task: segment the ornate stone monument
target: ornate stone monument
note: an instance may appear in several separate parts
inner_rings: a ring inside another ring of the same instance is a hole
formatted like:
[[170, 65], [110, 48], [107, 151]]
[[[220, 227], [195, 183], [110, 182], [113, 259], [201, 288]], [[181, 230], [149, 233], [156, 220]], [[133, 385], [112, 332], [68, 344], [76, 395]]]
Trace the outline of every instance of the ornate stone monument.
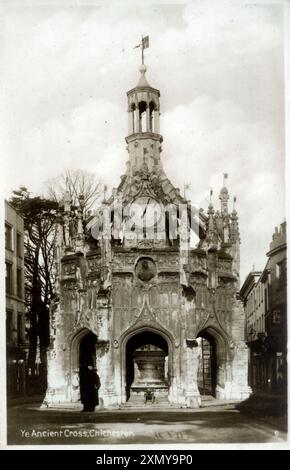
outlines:
[[[127, 93], [129, 130], [126, 139], [129, 157], [126, 170], [119, 185], [94, 216], [85, 218], [81, 207], [75, 208], [66, 200], [60, 214], [55, 266], [57, 282], [56, 296], [51, 308], [50, 346], [48, 358], [48, 387], [45, 400], [48, 406], [67, 403], [79, 406], [79, 373], [81, 365], [81, 351], [89, 351], [85, 344], [95, 336], [94, 362], [101, 380], [100, 403], [104, 406], [120, 406], [138, 395], [141, 402], [147, 387], [154, 389], [157, 404], [159, 396], [177, 406], [199, 407], [201, 400], [197, 380], [201, 357], [197, 338], [206, 337], [214, 349], [213, 394], [220, 399], [245, 399], [249, 394], [247, 379], [247, 349], [244, 336], [244, 309], [238, 296], [240, 243], [237, 210], [229, 208], [229, 196], [225, 181], [220, 193], [221, 208], [217, 212], [210, 201], [207, 212], [196, 209], [167, 178], [161, 163], [162, 139], [159, 127], [160, 105], [160, 91], [148, 84], [145, 67], [144, 62], [140, 68], [140, 77], [137, 85]], [[193, 233], [199, 238], [196, 246], [191, 245]], [[198, 175], [192, 175], [192, 183]]]

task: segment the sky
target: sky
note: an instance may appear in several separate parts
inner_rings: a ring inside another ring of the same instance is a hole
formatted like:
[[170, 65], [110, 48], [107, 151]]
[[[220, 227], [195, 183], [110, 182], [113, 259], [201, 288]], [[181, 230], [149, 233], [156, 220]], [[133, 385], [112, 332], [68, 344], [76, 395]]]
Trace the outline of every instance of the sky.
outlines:
[[109, 188], [116, 187], [125, 171], [127, 123], [127, 91], [136, 86], [139, 76], [140, 50], [133, 47], [139, 43], [142, 34], [150, 36], [150, 47], [145, 52], [148, 82], [161, 91], [161, 133], [164, 139], [161, 157], [164, 169], [174, 185], [182, 189], [186, 183], [192, 188], [187, 193], [193, 204], [207, 210], [210, 187], [214, 192], [214, 205], [219, 210], [218, 194], [223, 182], [223, 173], [228, 173], [228, 186], [231, 196], [236, 196], [241, 236], [241, 281], [252, 268], [263, 269], [266, 263], [266, 254], [274, 230], [285, 218], [285, 187], [284, 60], [283, 2], [264, 3], [247, 1], [213, 2], [194, 0], [186, 2], [90, 1], [11, 1], [0, 1], [1, 34], [0, 65], [3, 109], [1, 120], [1, 171], [4, 196], [9, 197], [12, 190], [24, 185], [35, 194], [45, 194], [45, 181], [59, 175], [65, 168], [82, 169], [95, 173]]

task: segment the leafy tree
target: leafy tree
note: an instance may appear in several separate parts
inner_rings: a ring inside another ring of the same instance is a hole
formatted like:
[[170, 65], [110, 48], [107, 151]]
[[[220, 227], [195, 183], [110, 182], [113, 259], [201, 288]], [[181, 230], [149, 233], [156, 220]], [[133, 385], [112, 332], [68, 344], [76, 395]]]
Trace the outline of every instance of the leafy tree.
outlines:
[[56, 238], [57, 220], [59, 213], [62, 209], [64, 200], [67, 196], [74, 208], [81, 206], [85, 217], [102, 195], [102, 185], [93, 174], [83, 170], [66, 170], [58, 177], [47, 181], [48, 197], [33, 196], [24, 185], [13, 191], [10, 202], [24, 219], [25, 240], [24, 244], [25, 250], [25, 287], [27, 330], [29, 341], [28, 366], [31, 370], [31, 377], [33, 381], [39, 343], [40, 360], [43, 372], [46, 379], [47, 362], [46, 353], [49, 342], [49, 305], [54, 295], [55, 278], [54, 273], [54, 251]]
[[28, 366], [31, 370], [33, 378], [35, 369], [35, 365], [37, 354], [37, 345], [39, 340], [40, 358], [43, 369], [46, 371], [46, 352], [49, 342], [49, 305], [54, 293], [54, 271], [53, 267], [54, 259], [54, 245], [56, 233], [56, 220], [58, 208], [58, 202], [38, 196], [33, 197], [26, 187], [22, 186], [18, 190], [13, 191], [10, 202], [21, 215], [24, 219], [25, 241], [24, 239], [25, 284], [27, 331], [29, 339], [29, 345]]

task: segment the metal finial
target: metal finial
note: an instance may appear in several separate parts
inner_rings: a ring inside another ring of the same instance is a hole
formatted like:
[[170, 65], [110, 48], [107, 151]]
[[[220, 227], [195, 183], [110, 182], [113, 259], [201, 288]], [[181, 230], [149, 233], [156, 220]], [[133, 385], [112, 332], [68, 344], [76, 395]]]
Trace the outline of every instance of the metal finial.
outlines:
[[142, 42], [133, 48], [141, 48], [141, 55], [142, 65], [144, 65], [144, 49], [149, 48], [149, 36], [145, 36], [144, 38], [142, 35], [141, 41]]

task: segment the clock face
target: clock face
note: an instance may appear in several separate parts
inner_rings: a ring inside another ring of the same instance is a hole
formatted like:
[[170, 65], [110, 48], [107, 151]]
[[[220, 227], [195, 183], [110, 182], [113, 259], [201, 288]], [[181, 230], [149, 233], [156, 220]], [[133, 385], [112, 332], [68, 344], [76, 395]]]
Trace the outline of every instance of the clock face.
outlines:
[[162, 215], [162, 209], [160, 204], [154, 199], [150, 197], [143, 196], [135, 200], [132, 204], [130, 208], [130, 216], [132, 220], [136, 227], [142, 228], [144, 227], [148, 228], [153, 226], [158, 223]]

